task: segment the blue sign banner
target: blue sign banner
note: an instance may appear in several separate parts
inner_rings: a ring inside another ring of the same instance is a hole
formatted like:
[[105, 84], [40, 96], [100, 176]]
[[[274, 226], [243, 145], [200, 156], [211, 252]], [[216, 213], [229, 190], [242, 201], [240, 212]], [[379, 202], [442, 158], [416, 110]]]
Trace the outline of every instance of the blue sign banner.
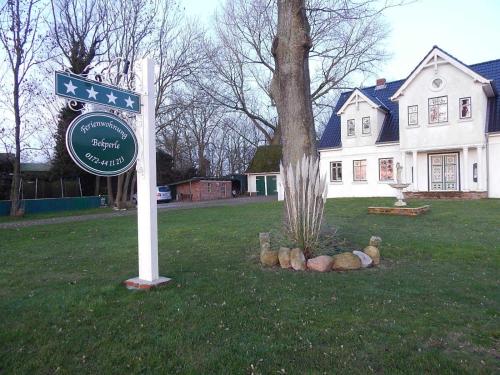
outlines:
[[141, 110], [140, 95], [136, 93], [113, 86], [101, 83], [66, 72], [55, 71], [55, 93], [60, 96], [82, 102], [94, 103], [112, 108], [135, 113], [140, 113]]

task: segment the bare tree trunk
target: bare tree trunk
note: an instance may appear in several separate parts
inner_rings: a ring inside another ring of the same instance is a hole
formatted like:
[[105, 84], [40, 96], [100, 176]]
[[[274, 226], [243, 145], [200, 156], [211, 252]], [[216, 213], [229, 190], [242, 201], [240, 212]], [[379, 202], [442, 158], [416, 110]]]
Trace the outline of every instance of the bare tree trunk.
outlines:
[[10, 198], [11, 202], [10, 216], [17, 216], [19, 211], [19, 198], [20, 176], [20, 122], [19, 107], [18, 96], [14, 93], [15, 122], [16, 120], [15, 131], [15, 142], [16, 146], [15, 157], [13, 164], [13, 173]]
[[97, 196], [100, 194], [100, 176], [97, 176], [96, 174], [95, 179], [95, 186], [94, 195]]
[[126, 172], [125, 179], [123, 186], [123, 190], [121, 202], [122, 202], [123, 207], [126, 207], [126, 203], [128, 200], [128, 191], [130, 183], [130, 179], [133, 172], [135, 168], [132, 168]]
[[112, 184], [112, 177], [107, 177], [107, 188], [108, 200], [108, 204], [110, 207], [114, 206], [114, 198]]
[[137, 173], [135, 167], [133, 169], [133, 176], [131, 185], [130, 200], [131, 202], [132, 200], [132, 198], [135, 193], [136, 184], [137, 178]]
[[282, 139], [281, 128], [280, 123], [278, 122], [270, 143], [272, 145], [279, 145], [282, 143]]
[[16, 149], [16, 157], [13, 163], [13, 175], [12, 179], [10, 197], [11, 203], [10, 216], [17, 216], [19, 211], [19, 198], [20, 176], [20, 166], [19, 159], [17, 155], [18, 153]]
[[115, 203], [117, 208], [121, 209], [123, 208], [122, 201], [123, 185], [124, 177], [124, 173], [123, 173], [119, 175], [117, 181], [117, 190], [116, 194]]
[[13, 173], [10, 197], [11, 203], [10, 216], [17, 216], [19, 211], [19, 198], [20, 176], [20, 154], [21, 150], [20, 137], [21, 117], [20, 112], [19, 98], [20, 94], [19, 89], [20, 84], [19, 81], [19, 72], [20, 60], [17, 59], [14, 69], [13, 105], [15, 121], [15, 158], [13, 164]]
[[278, 26], [272, 49], [276, 67], [272, 82], [271, 91], [277, 105], [283, 148], [283, 163], [286, 168], [291, 162], [294, 166], [305, 154], [317, 158], [316, 139], [312, 108], [308, 59], [310, 50], [312, 45], [309, 24], [307, 19], [304, 0], [280, 0], [278, 4]]
[[208, 171], [207, 168], [207, 164], [205, 160], [205, 149], [203, 143], [200, 142], [198, 145], [198, 156], [199, 172], [200, 176], [207, 176]]

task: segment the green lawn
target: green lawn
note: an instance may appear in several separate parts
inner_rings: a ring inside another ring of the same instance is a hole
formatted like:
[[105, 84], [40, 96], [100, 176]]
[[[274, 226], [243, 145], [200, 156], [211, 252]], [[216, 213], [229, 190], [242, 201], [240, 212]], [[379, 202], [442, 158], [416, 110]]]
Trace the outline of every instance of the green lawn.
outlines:
[[100, 208], [95, 208], [75, 210], [60, 211], [40, 213], [34, 214], [27, 214], [21, 217], [0, 216], [0, 223], [20, 222], [25, 221], [41, 219], [46, 219], [58, 217], [73, 216], [80, 216], [93, 214], [108, 213], [114, 211], [110, 208], [104, 207], [98, 207]]
[[355, 272], [322, 274], [262, 269], [258, 262], [258, 233], [278, 227], [283, 206], [276, 202], [234, 207], [217, 207], [159, 213], [160, 273], [175, 280], [169, 285], [151, 292], [129, 292], [120, 283], [127, 278], [137, 276], [136, 216], [18, 229], [0, 230], [0, 374], [176, 374], [361, 374], [376, 373], [455, 374], [459, 373], [488, 374], [499, 372], [500, 334], [500, 255], [500, 200], [464, 201], [433, 201], [431, 213], [416, 218], [366, 215], [366, 206], [392, 203], [392, 199], [338, 199], [327, 202], [327, 219], [351, 245], [363, 247], [372, 234], [381, 235], [383, 263], [379, 268]]

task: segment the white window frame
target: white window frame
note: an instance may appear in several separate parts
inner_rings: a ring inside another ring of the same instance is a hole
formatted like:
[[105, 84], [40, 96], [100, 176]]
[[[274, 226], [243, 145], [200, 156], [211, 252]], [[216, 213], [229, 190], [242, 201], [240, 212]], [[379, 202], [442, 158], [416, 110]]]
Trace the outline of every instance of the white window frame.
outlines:
[[[448, 106], [448, 98], [447, 94], [442, 96], [434, 97], [428, 99], [428, 123], [430, 124], [434, 124], [447, 123], [448, 121], [448, 113], [449, 115]], [[431, 108], [435, 108], [433, 107], [437, 108], [437, 120], [435, 121], [431, 121]], [[442, 120], [440, 120], [441, 107], [442, 108], [446, 108], [446, 118]], [[444, 97], [446, 101], [445, 103], [441, 103], [431, 104], [431, 101], [441, 99], [443, 99]]]
[[[418, 105], [410, 105], [407, 110], [408, 120], [408, 126], [412, 127], [414, 126], [418, 126]], [[410, 120], [411, 114], [414, 114], [416, 118], [416, 120], [415, 122], [411, 122]], [[415, 109], [415, 112], [410, 112], [410, 109]]]
[[[367, 180], [367, 159], [362, 159], [360, 160], [353, 160], [353, 181], [356, 182], [366, 182]], [[364, 179], [357, 179], [356, 176], [356, 168], [360, 168], [360, 172], [364, 167]], [[356, 165], [357, 161], [359, 165]]]
[[[333, 182], [342, 182], [342, 161], [332, 161], [334, 162], [330, 162], [330, 181]], [[335, 174], [333, 172], [335, 168], [336, 173]], [[334, 178], [334, 174], [335, 175], [336, 178]], [[340, 174], [340, 178], [339, 176]]]
[[[472, 117], [472, 116], [471, 97], [463, 97], [459, 99], [459, 118], [464, 120], [467, 119], [471, 119]], [[468, 100], [468, 104], [464, 105], [468, 107], [468, 115], [466, 116], [462, 116], [462, 110], [463, 106], [462, 104], [462, 100]]]
[[[370, 116], [365, 116], [367, 117], [362, 117], [362, 134], [365, 135], [370, 135], [371, 133], [371, 121]], [[365, 130], [365, 119], [368, 119], [368, 130], [366, 133]]]
[[[394, 158], [379, 158], [379, 181], [383, 182], [390, 181], [394, 181]], [[382, 162], [385, 161], [390, 161], [392, 171], [391, 176], [391, 178], [382, 178]]]
[[[354, 137], [356, 132], [355, 131], [355, 119], [348, 119], [347, 122], [347, 136], [350, 137]], [[350, 134], [350, 127], [352, 123], [352, 134]]]

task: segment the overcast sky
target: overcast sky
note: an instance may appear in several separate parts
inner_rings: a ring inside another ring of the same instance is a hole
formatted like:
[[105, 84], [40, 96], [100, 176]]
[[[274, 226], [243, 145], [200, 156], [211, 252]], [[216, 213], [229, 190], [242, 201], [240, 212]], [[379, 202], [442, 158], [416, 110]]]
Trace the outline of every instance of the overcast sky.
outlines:
[[[378, 76], [391, 80], [405, 78], [433, 46], [437, 45], [465, 63], [470, 64], [496, 59], [500, 59], [500, 0], [419, 0], [408, 5], [388, 10], [385, 18], [391, 30], [390, 36], [385, 47], [392, 57], [385, 66], [381, 66]], [[186, 10], [189, 15], [197, 17], [209, 25], [211, 13], [225, 0], [185, 0]], [[374, 84], [374, 82], [365, 82], [365, 86]]]

